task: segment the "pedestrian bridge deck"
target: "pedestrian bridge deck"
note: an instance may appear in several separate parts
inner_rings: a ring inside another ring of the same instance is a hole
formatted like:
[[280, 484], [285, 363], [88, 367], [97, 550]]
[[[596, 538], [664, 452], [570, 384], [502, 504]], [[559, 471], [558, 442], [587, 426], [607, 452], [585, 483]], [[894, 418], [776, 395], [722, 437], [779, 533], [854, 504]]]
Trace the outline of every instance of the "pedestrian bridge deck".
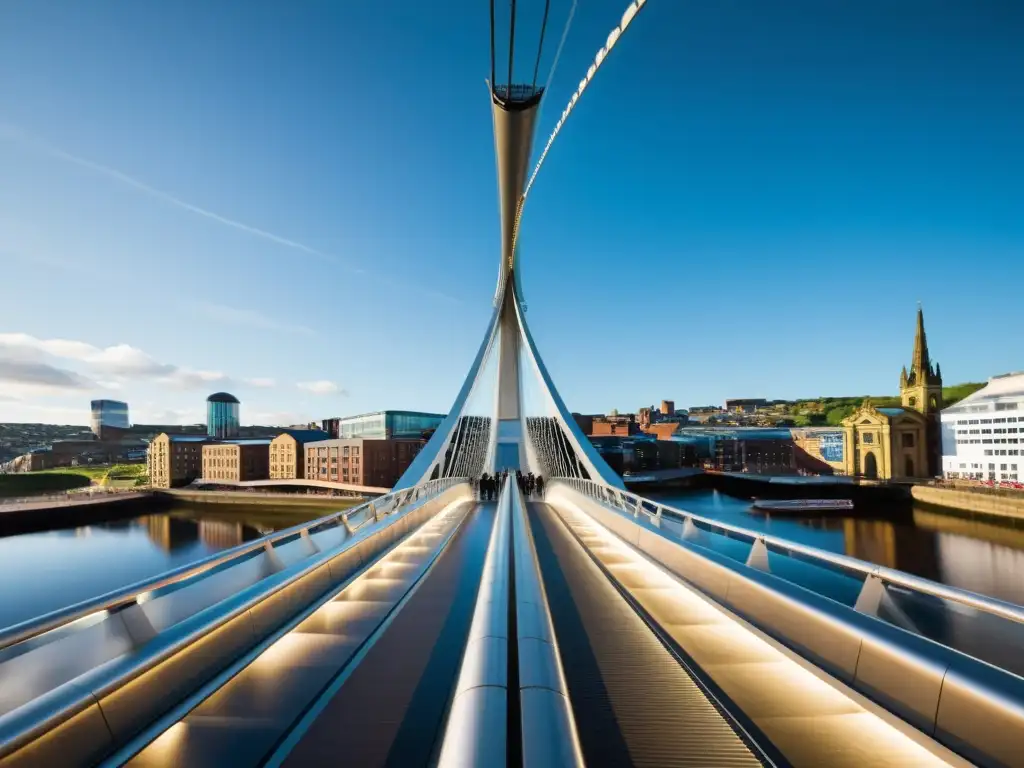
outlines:
[[[484, 764], [914, 766], [1024, 764], [1015, 747], [1024, 731], [1018, 676], [984, 665], [1003, 677], [981, 681], [1002, 693], [974, 703], [998, 731], [986, 727], [976, 739], [941, 720], [943, 708], [958, 702], [937, 702], [930, 727], [880, 688], [871, 690], [810, 648], [801, 653], [783, 603], [794, 606], [794, 593], [768, 589], [737, 566], [726, 579], [726, 565], [687, 540], [686, 526], [658, 528], [564, 482], [555, 481], [542, 504], [525, 498], [508, 482], [497, 503], [472, 501], [468, 484], [435, 483], [429, 493], [407, 494], [338, 514], [330, 525], [312, 524], [179, 580], [172, 578], [97, 615], [52, 617], [35, 633], [24, 627], [0, 635], [0, 765], [327, 765], [344, 753], [358, 765]], [[914, 666], [899, 657], [921, 650], [890, 637], [891, 674], [903, 674], [901, 685], [925, 696]], [[766, 627], [757, 610], [744, 610], [744, 592], [773, 607], [779, 625]], [[988, 691], [960, 664], [948, 690]], [[685, 577], [676, 557], [702, 558], [703, 583]], [[169, 597], [190, 595], [189, 579], [212, 596], [200, 607]], [[74, 649], [84, 651], [58, 675], [44, 664]], [[254, 573], [248, 588], [225, 575], [245, 566]], [[805, 626], [819, 619], [811, 600], [801, 608]], [[863, 656], [864, 672], [884, 661]], [[976, 727], [978, 712], [963, 715], [966, 726]], [[711, 582], [733, 579], [725, 594]], [[153, 650], [170, 631], [175, 641]], [[147, 635], [139, 615], [151, 618]]]

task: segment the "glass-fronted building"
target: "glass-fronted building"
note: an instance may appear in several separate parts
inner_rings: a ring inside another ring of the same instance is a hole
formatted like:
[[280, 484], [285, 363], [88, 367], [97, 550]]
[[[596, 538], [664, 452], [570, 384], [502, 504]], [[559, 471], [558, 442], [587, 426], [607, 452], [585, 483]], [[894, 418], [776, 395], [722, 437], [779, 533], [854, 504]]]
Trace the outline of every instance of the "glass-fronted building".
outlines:
[[446, 415], [418, 412], [389, 410], [341, 418], [337, 419], [337, 437], [341, 439], [361, 438], [373, 439], [420, 438], [436, 429], [444, 419]]
[[91, 429], [98, 437], [102, 437], [103, 430], [107, 428], [124, 429], [129, 429], [128, 406], [126, 402], [102, 399], [91, 401]]
[[220, 439], [229, 439], [239, 436], [239, 415], [240, 401], [234, 396], [225, 392], [219, 392], [211, 395], [207, 398], [207, 433], [209, 437]]

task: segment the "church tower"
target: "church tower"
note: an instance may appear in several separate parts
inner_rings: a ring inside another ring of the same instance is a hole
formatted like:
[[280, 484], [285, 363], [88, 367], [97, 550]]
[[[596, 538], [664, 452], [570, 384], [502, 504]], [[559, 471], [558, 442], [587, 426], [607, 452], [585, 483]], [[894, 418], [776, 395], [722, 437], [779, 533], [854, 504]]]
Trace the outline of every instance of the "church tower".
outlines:
[[933, 366], [929, 357], [922, 310], [919, 306], [918, 312], [913, 354], [910, 370], [904, 367], [901, 374], [900, 383], [901, 400], [903, 407], [916, 410], [927, 416], [936, 416], [943, 406], [941, 368], [937, 365]]
[[941, 435], [940, 412], [943, 406], [941, 369], [937, 363], [933, 366], [929, 356], [923, 318], [923, 310], [919, 305], [918, 310], [913, 354], [909, 373], [905, 366], [902, 371], [900, 381], [901, 406], [921, 412], [927, 419], [926, 435], [927, 445], [928, 470], [929, 476], [934, 476], [940, 472], [941, 460]]

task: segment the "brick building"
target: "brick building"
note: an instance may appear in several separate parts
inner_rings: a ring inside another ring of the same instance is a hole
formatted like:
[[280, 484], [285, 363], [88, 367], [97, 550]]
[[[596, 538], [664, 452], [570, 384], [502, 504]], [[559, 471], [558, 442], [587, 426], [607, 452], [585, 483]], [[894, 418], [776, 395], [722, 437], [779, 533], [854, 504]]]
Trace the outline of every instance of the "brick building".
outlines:
[[161, 433], [152, 440], [147, 451], [147, 467], [151, 486], [158, 488], [170, 488], [188, 484], [202, 476], [203, 466], [203, 447], [211, 441], [206, 436], [190, 435], [176, 435]]
[[372, 439], [353, 438], [315, 441], [306, 444], [306, 478], [365, 486], [390, 488], [394, 485], [424, 444], [422, 440], [408, 439]]
[[270, 442], [269, 455], [269, 479], [301, 479], [305, 477], [306, 458], [305, 453], [305, 448], [308, 443], [329, 439], [330, 435], [325, 431], [313, 429], [287, 429]]
[[238, 440], [214, 442], [202, 446], [202, 478], [206, 481], [224, 480], [237, 482], [268, 479], [269, 469], [270, 439], [243, 439]]

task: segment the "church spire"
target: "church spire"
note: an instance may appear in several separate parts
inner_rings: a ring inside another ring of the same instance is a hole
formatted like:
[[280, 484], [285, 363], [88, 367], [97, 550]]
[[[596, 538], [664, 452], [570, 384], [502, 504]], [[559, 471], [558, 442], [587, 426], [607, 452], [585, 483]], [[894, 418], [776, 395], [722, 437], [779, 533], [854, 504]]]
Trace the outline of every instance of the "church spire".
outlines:
[[913, 355], [910, 373], [910, 379], [918, 383], [924, 383], [928, 381], [930, 372], [930, 364], [923, 318], [923, 310], [919, 303], [917, 314], [917, 321]]

